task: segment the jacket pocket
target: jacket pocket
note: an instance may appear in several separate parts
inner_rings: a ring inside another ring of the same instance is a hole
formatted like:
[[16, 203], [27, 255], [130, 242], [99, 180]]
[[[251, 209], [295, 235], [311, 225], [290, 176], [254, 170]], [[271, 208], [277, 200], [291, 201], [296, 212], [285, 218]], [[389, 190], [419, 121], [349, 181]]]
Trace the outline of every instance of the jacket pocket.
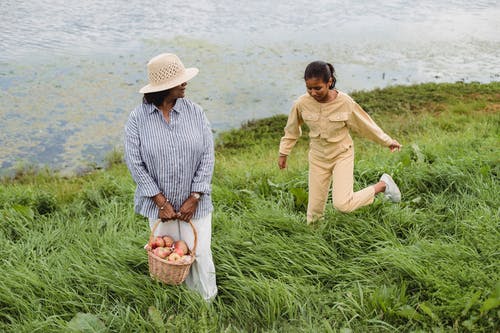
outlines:
[[301, 116], [305, 123], [309, 129], [309, 136], [312, 137], [317, 137], [319, 136], [321, 132], [320, 119], [320, 115], [316, 113], [308, 112], [303, 112]]
[[328, 117], [328, 122], [326, 130], [326, 136], [327, 141], [333, 142], [337, 142], [344, 138], [348, 133], [348, 129], [346, 123], [348, 119], [348, 113], [336, 113]]

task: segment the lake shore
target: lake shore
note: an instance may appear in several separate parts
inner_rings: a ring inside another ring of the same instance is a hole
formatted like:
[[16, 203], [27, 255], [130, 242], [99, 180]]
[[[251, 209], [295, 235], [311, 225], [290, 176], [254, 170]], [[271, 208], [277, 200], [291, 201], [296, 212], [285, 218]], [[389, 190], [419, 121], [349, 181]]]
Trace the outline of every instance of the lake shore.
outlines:
[[0, 273], [0, 331], [13, 332], [36, 330], [54, 332], [66, 329], [78, 331], [91, 326], [96, 331], [196, 332], [200, 331], [229, 332], [271, 331], [276, 332], [376, 332], [389, 331], [494, 332], [499, 330], [500, 288], [499, 173], [500, 81], [486, 84], [465, 83], [398, 86], [352, 93], [354, 98], [384, 130], [403, 144], [403, 150], [395, 154], [355, 135], [356, 157], [355, 171], [356, 189], [372, 184], [384, 172], [391, 173], [403, 192], [403, 202], [393, 205], [379, 198], [370, 206], [349, 214], [338, 213], [329, 203], [324, 220], [312, 226], [305, 224], [305, 209], [307, 202], [307, 138], [302, 136], [289, 159], [289, 169], [280, 172], [277, 166], [278, 145], [286, 120], [285, 114], [249, 121], [240, 128], [221, 132], [216, 141], [216, 164], [213, 181], [213, 251], [220, 293], [212, 305], [207, 305], [199, 296], [183, 287], [164, 286], [149, 279], [147, 257], [142, 247], [149, 235], [147, 221], [133, 212], [134, 184], [118, 150], [108, 155], [106, 168], [90, 171], [78, 176], [64, 177], [52, 169], [22, 168], [12, 177], [2, 178], [0, 192], [0, 237], [3, 268]]

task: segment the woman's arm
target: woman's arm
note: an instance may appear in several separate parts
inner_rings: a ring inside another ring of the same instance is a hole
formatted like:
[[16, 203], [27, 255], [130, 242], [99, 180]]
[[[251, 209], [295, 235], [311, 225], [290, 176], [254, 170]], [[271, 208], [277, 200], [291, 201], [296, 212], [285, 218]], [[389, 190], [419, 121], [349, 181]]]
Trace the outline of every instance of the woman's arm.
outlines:
[[213, 135], [211, 129], [210, 124], [206, 116], [202, 110], [203, 120], [203, 126], [202, 130], [203, 142], [203, 152], [199, 164], [192, 181], [191, 186], [191, 192], [194, 192], [202, 194], [210, 194], [211, 190], [211, 183], [214, 166], [214, 162], [215, 158], [214, 153], [214, 146]]
[[153, 197], [161, 192], [157, 184], [148, 172], [144, 162], [142, 159], [140, 149], [141, 142], [135, 111], [130, 115], [125, 128], [125, 140], [124, 144], [125, 148], [125, 157], [126, 163], [137, 186], [139, 194], [146, 197]]
[[195, 213], [201, 196], [211, 193], [211, 182], [214, 166], [214, 145], [212, 131], [208, 120], [202, 110], [203, 118], [203, 126], [202, 130], [203, 144], [203, 152], [199, 162], [198, 167], [194, 175], [191, 185], [191, 195], [184, 201], [179, 210], [178, 218], [185, 221], [189, 221]]

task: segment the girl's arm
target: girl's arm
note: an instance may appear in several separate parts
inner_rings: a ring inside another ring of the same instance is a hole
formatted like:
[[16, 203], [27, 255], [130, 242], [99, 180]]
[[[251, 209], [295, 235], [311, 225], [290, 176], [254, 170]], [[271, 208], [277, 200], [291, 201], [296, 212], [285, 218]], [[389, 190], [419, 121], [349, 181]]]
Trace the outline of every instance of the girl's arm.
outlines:
[[288, 156], [291, 152], [301, 134], [302, 134], [301, 127], [303, 121], [300, 116], [298, 108], [297, 103], [295, 103], [290, 112], [288, 118], [287, 123], [284, 129], [285, 135], [281, 139], [279, 149], [280, 156]]
[[350, 129], [362, 136], [383, 146], [389, 147], [393, 151], [397, 149], [399, 150], [401, 146], [397, 141], [393, 139], [382, 130], [368, 114], [357, 103], [353, 101], [351, 107], [351, 111], [348, 118], [347, 124]]

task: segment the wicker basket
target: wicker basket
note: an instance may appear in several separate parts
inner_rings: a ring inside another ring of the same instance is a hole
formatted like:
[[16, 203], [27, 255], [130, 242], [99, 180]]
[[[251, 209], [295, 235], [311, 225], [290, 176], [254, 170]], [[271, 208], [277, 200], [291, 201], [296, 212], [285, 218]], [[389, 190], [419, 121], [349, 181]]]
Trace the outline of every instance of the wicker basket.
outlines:
[[[185, 280], [189, 273], [190, 268], [195, 259], [195, 254], [197, 243], [197, 233], [193, 224], [190, 220], [189, 223], [192, 229], [194, 236], [194, 243], [193, 247], [190, 251], [191, 260], [188, 262], [175, 263], [177, 262], [170, 262], [155, 255], [149, 247], [148, 252], [148, 259], [150, 276], [154, 279], [170, 285], [179, 285]], [[161, 221], [162, 220], [158, 219], [152, 229], [150, 235], [149, 244], [153, 240], [155, 231]]]

